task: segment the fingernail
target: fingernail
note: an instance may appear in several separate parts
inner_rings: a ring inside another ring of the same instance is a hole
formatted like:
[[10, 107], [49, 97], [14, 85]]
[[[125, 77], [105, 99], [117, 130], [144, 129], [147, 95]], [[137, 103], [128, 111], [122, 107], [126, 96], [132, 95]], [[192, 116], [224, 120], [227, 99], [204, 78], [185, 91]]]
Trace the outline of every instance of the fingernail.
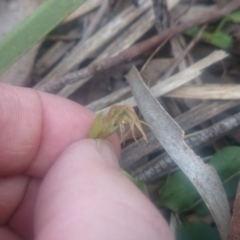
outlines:
[[119, 164], [117, 156], [114, 150], [114, 148], [111, 143], [105, 140], [99, 139], [97, 139], [96, 142], [96, 146], [98, 150], [105, 160], [112, 165], [116, 167], [119, 167]]

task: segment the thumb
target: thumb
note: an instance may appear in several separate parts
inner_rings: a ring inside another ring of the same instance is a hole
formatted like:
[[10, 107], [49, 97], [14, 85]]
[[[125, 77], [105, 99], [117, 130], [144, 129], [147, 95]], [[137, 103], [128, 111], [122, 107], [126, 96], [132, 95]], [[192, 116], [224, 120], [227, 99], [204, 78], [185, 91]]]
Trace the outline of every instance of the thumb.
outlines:
[[87, 139], [76, 143], [71, 146], [62, 154], [49, 171], [44, 180], [40, 189], [39, 195], [36, 207], [35, 222], [35, 235], [37, 240], [47, 240], [86, 239], [97, 240], [101, 239], [126, 240], [139, 239], [160, 239], [169, 240], [173, 238], [167, 225], [159, 213], [148, 200], [119, 170], [117, 158], [110, 144], [107, 141]]

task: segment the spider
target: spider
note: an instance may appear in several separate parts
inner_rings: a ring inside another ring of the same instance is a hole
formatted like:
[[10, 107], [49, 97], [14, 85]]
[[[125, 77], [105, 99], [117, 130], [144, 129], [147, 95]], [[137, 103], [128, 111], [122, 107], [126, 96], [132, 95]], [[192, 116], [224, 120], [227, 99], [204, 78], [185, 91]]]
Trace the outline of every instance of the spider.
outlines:
[[124, 136], [126, 132], [126, 125], [129, 124], [130, 130], [134, 140], [137, 141], [134, 130], [135, 126], [140, 132], [143, 138], [147, 141], [146, 135], [142, 128], [141, 123], [145, 123], [139, 119], [134, 110], [131, 106], [127, 105], [113, 105], [107, 114], [99, 113], [94, 120], [90, 129], [89, 136], [91, 138], [106, 138], [111, 135], [119, 129], [121, 141], [124, 142]]

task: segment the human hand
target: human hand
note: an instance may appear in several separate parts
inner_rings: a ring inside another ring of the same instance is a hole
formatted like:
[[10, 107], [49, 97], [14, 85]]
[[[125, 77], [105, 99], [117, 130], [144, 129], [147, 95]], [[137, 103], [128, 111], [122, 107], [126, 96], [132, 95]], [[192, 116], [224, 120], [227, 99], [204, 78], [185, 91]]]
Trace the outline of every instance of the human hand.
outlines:
[[114, 137], [109, 138], [110, 143], [106, 141], [87, 139], [88, 132], [93, 119], [94, 114], [78, 104], [62, 98], [30, 89], [19, 88], [0, 84], [0, 150], [0, 239], [7, 240], [25, 240], [29, 239], [42, 240], [93, 239], [99, 240], [104, 239], [128, 240], [139, 239], [157, 239], [172, 240], [173, 237], [167, 225], [159, 213], [144, 195], [125, 177], [120, 172], [118, 166], [118, 159], [120, 151], [118, 140]]

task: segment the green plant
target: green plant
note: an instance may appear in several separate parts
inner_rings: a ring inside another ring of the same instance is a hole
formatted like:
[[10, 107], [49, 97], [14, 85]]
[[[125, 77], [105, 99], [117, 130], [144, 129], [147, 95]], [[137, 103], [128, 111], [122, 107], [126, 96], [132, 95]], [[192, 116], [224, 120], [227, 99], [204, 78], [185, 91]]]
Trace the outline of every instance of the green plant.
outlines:
[[32, 47], [43, 38], [54, 28], [72, 12], [80, 6], [85, 0], [47, 0], [42, 3], [32, 14], [23, 21], [0, 41], [0, 74], [1, 74]]

